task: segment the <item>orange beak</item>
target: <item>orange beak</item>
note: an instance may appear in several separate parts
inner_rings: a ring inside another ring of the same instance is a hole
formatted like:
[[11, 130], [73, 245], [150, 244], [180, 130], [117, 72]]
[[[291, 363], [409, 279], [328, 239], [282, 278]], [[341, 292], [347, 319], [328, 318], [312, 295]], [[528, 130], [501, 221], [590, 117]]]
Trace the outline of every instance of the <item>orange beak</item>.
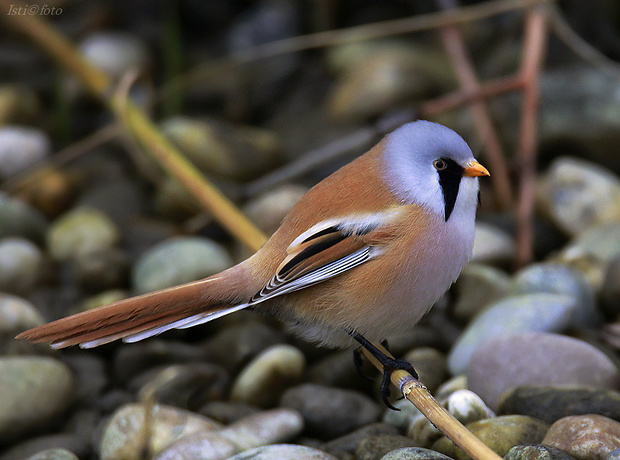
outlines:
[[468, 163], [466, 168], [464, 170], [464, 175], [469, 177], [490, 176], [489, 171], [483, 166], [475, 160], [473, 160]]

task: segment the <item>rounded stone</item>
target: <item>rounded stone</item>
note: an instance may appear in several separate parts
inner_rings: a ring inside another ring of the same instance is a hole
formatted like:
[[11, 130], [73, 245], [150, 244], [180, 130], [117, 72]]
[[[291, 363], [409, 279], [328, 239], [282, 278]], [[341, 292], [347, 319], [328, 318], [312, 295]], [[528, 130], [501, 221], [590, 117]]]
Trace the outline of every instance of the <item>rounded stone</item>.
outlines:
[[67, 408], [73, 395], [73, 378], [71, 372], [67, 366], [54, 359], [43, 357], [2, 357], [0, 361], [0, 414], [0, 441], [10, 441], [23, 434], [33, 430], [48, 422]]
[[573, 321], [575, 327], [584, 327], [593, 326], [599, 318], [596, 311], [595, 294], [592, 288], [582, 273], [565, 265], [550, 263], [537, 263], [529, 266], [516, 273], [509, 290], [509, 295], [513, 295], [537, 293], [552, 293], [570, 295], [578, 300], [578, 306]]
[[447, 379], [448, 375], [447, 361], [445, 355], [433, 348], [427, 347], [422, 347], [409, 351], [403, 358], [408, 362], [412, 363], [419, 376], [419, 380], [432, 392], [442, 383]]
[[366, 396], [356, 391], [325, 387], [313, 384], [305, 384], [286, 390], [280, 401], [280, 405], [298, 410], [302, 415], [306, 423], [306, 431], [309, 435], [313, 435], [323, 439], [332, 439], [350, 432], [359, 427], [376, 421], [380, 417], [381, 410], [378, 405]]
[[25, 460], [79, 460], [77, 456], [71, 452], [65, 449], [61, 448], [51, 448], [39, 452], [29, 457]]
[[507, 297], [490, 306], [471, 322], [452, 348], [448, 358], [448, 363], [450, 370], [453, 375], [465, 372], [473, 355], [479, 347], [489, 340], [494, 338], [522, 332], [558, 332], [567, 328], [572, 322], [579, 305], [577, 299], [571, 296], [546, 293], [536, 293]]
[[614, 319], [620, 314], [620, 302], [617, 300], [620, 299], [620, 253], [610, 261], [606, 269], [600, 292], [601, 306], [607, 317]]
[[4, 238], [8, 236], [20, 236], [38, 243], [44, 241], [47, 230], [48, 224], [46, 220], [41, 213], [22, 201], [3, 192], [0, 192], [0, 238]]
[[19, 297], [7, 294], [0, 294], [0, 335], [5, 336], [13, 336], [28, 329], [42, 325], [45, 321], [39, 311], [28, 301]]
[[228, 253], [218, 244], [206, 238], [196, 237], [179, 237], [156, 245], [144, 254], [137, 262], [132, 275], [134, 288], [137, 293], [146, 293], [201, 279], [220, 272], [232, 266], [233, 262]]
[[558, 384], [587, 385], [604, 388], [617, 388], [620, 381], [619, 370], [609, 357], [593, 346], [580, 340], [556, 334], [540, 333], [523, 333], [499, 337], [482, 344], [472, 357], [467, 373], [469, 388], [480, 396], [492, 408], [497, 408], [502, 394], [521, 385], [534, 384]]
[[82, 42], [79, 47], [82, 54], [88, 62], [114, 79], [121, 77], [131, 70], [142, 71], [146, 69], [148, 65], [149, 59], [148, 51], [145, 45], [137, 38], [133, 35], [120, 32], [106, 31], [89, 34]]
[[243, 210], [250, 220], [254, 223], [264, 232], [269, 235], [275, 232], [279, 227], [284, 218], [292, 208], [307, 192], [309, 188], [299, 185], [286, 184], [263, 193], [249, 200], [245, 205]]
[[[519, 415], [509, 415], [479, 421], [471, 423], [466, 426], [477, 438], [499, 455], [503, 457], [512, 447], [522, 444], [541, 443], [548, 429], [548, 425], [536, 419], [530, 417]], [[461, 460], [469, 458], [462, 449], [456, 446], [448, 438], [444, 437], [434, 444], [432, 448], [449, 456]]]
[[201, 408], [200, 408], [199, 413], [224, 424], [230, 424], [235, 422], [240, 419], [256, 413], [260, 411], [260, 409], [246, 404], [228, 401], [210, 401]]
[[419, 447], [407, 447], [395, 450], [383, 456], [380, 460], [452, 460], [451, 458], [436, 451]]
[[269, 407], [276, 404], [284, 390], [300, 382], [305, 368], [305, 358], [301, 351], [291, 345], [275, 345], [260, 353], [239, 374], [233, 385], [230, 396], [231, 400], [261, 407]]
[[455, 284], [455, 289], [457, 294], [457, 298], [453, 308], [453, 312], [456, 318], [462, 321], [468, 321], [490, 304], [498, 300], [505, 295], [508, 290], [510, 283], [510, 278], [505, 272], [496, 268], [486, 265], [475, 263], [470, 263], [465, 266]]
[[5, 179], [12, 176], [45, 159], [51, 154], [51, 143], [46, 133], [38, 129], [24, 126], [9, 125], [7, 126], [0, 126], [0, 179]]
[[353, 432], [330, 441], [322, 445], [321, 449], [340, 458], [349, 458], [353, 456], [360, 443], [369, 438], [374, 436], [391, 435], [399, 435], [399, 430], [394, 426], [387, 423], [374, 423], [358, 429]]
[[514, 240], [510, 235], [494, 225], [480, 222], [476, 223], [473, 252], [471, 261], [479, 263], [484, 263], [492, 265], [502, 265], [508, 263], [514, 259], [515, 249], [515, 244]]
[[0, 291], [16, 293], [26, 293], [30, 291], [39, 278], [41, 265], [43, 260], [43, 256], [39, 248], [32, 242], [23, 238], [15, 237], [9, 237], [0, 240]]
[[595, 414], [565, 417], [552, 424], [542, 442], [543, 444], [559, 448], [565, 451], [577, 460], [605, 459], [608, 454], [615, 449], [620, 448], [620, 422]]
[[93, 208], [80, 207], [73, 210], [63, 215], [54, 222], [48, 234], [48, 246], [50, 253], [55, 260], [64, 261], [79, 257], [86, 256], [90, 253], [105, 250], [113, 247], [119, 240], [119, 231], [115, 224], [103, 213]]
[[139, 387], [138, 394], [140, 400], [148, 400], [145, 398], [152, 398], [158, 403], [192, 410], [196, 410], [202, 406], [208, 401], [223, 399], [229, 385], [229, 374], [219, 366], [209, 363], [190, 363], [188, 364], [178, 364], [162, 368], [156, 368], [138, 376], [128, 384], [129, 389]]
[[313, 448], [304, 446], [289, 444], [275, 444], [273, 445], [258, 447], [238, 454], [226, 460], [339, 460], [334, 456]]
[[413, 447], [416, 445], [414, 440], [405, 436], [399, 435], [380, 435], [369, 437], [361, 442], [356, 450], [355, 455], [355, 460], [378, 460], [388, 453], [397, 449], [408, 447]]
[[596, 414], [602, 415], [615, 420], [620, 420], [620, 393], [609, 389], [586, 386], [580, 387], [567, 387], [561, 385], [525, 385], [517, 387], [505, 393], [500, 402], [498, 411], [502, 414], [518, 414], [531, 416], [550, 424], [564, 417], [573, 415]]
[[152, 457], [153, 460], [222, 460], [227, 459], [239, 452], [239, 448], [230, 440], [220, 435], [217, 431], [207, 432], [198, 431], [184, 436], [174, 442]]
[[511, 449], [504, 457], [504, 460], [575, 460], [574, 458], [564, 451], [551, 446], [539, 445], [517, 445]]
[[558, 226], [570, 235], [577, 235], [593, 225], [615, 221], [620, 219], [620, 179], [611, 171], [599, 165], [581, 159], [566, 157], [561, 157], [553, 161], [542, 183], [543, 192], [539, 195], [542, 199], [544, 208], [550, 215]]
[[107, 249], [94, 251], [87, 254], [81, 254], [72, 260], [71, 266], [73, 278], [78, 285], [88, 291], [93, 292], [98, 292], [115, 288], [126, 285], [130, 266], [130, 262], [126, 254], [118, 248], [108, 248]]
[[279, 155], [280, 148], [278, 139], [272, 132], [251, 126], [233, 124], [212, 118], [194, 119], [187, 117], [174, 117], [164, 121], [161, 126], [162, 132], [199, 168], [207, 173], [219, 175], [231, 179], [246, 180], [265, 172], [274, 165]]
[[221, 430], [218, 434], [234, 442], [241, 452], [243, 451], [264, 445], [280, 443], [288, 441], [298, 436], [304, 430], [304, 420], [301, 414], [295, 410], [284, 408], [279, 408], [260, 412], [248, 416], [241, 419]]
[[101, 460], [128, 459], [141, 459], [145, 447], [144, 442], [145, 423], [148, 419], [150, 434], [148, 440], [147, 447], [152, 454], [156, 454], [163, 449], [182, 437], [197, 432], [217, 430], [221, 429], [222, 425], [205, 417], [180, 409], [167, 406], [157, 405], [130, 404], [120, 408], [112, 415], [104, 429], [100, 445], [100, 456]]

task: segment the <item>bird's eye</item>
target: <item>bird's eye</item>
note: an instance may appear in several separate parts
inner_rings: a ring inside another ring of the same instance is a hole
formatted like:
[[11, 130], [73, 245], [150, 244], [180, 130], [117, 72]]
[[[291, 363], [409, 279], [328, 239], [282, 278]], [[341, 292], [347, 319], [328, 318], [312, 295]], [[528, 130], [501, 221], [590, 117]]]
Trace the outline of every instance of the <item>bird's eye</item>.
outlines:
[[441, 159], [438, 159], [433, 162], [433, 165], [437, 171], [440, 171], [446, 169], [447, 165], [447, 163], [445, 160]]

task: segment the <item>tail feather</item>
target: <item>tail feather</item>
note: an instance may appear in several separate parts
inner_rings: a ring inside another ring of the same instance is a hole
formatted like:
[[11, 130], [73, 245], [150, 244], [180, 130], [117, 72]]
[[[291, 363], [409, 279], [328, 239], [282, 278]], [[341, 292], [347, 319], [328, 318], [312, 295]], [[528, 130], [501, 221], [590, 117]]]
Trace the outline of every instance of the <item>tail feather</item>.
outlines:
[[183, 328], [206, 322], [241, 309], [247, 307], [247, 301], [234, 288], [239, 286], [220, 274], [218, 276], [160, 291], [126, 299], [91, 310], [79, 313], [23, 332], [15, 338], [36, 342], [51, 342], [52, 348], [63, 348], [78, 344], [84, 348], [95, 347], [119, 339], [134, 342], [174, 328]]

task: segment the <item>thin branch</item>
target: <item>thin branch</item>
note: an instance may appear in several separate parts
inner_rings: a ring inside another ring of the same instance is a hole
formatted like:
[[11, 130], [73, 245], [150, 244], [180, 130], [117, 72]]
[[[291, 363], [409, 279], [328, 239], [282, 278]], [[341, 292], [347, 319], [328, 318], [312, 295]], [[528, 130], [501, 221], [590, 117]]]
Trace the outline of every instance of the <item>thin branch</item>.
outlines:
[[[405, 370], [396, 370], [391, 375], [391, 382], [399, 389], [403, 396], [413, 404], [431, 423], [471, 457], [476, 460], [501, 460], [498, 455], [476, 437], [451, 414], [435, 400], [426, 387]], [[379, 361], [363, 347], [364, 356], [382, 373], [384, 368]], [[389, 357], [393, 357], [390, 352], [379, 344], [372, 343]]]
[[[484, 145], [492, 174], [491, 178], [495, 191], [496, 198], [501, 208], [505, 210], [512, 209], [513, 205], [513, 199], [510, 180], [503, 150], [496, 130], [494, 126], [485, 101], [478, 100], [471, 102], [468, 108], [472, 114], [479, 136]], [[464, 43], [461, 33], [455, 24], [447, 24], [439, 28], [444, 46], [456, 70], [462, 88], [468, 91], [476, 91], [481, 87], [475, 72], [474, 66]], [[459, 6], [456, 0], [436, 0], [443, 10], [448, 11], [455, 10]]]
[[520, 73], [525, 85], [521, 113], [518, 155], [520, 160], [520, 182], [519, 199], [517, 209], [517, 248], [516, 263], [519, 267], [525, 265], [533, 259], [533, 215], [535, 192], [535, 180], [537, 156], [537, 115], [540, 96], [539, 75], [546, 49], [547, 31], [547, 9], [542, 7], [534, 7], [527, 13], [525, 28], [525, 40]]
[[266, 240], [266, 236], [254, 225], [189, 162], [179, 152], [160, 132], [143, 111], [130, 101], [122, 102], [111, 97], [113, 90], [110, 80], [105, 74], [86, 62], [73, 45], [41, 18], [33, 15], [8, 15], [10, 8], [17, 4], [12, 0], [0, 0], [0, 11], [7, 22], [23, 33], [71, 72], [84, 84], [91, 93], [105, 102], [120, 122], [125, 123], [125, 128], [134, 135], [147, 150], [163, 167], [192, 193], [207, 210], [232, 234], [252, 250], [257, 250]]

